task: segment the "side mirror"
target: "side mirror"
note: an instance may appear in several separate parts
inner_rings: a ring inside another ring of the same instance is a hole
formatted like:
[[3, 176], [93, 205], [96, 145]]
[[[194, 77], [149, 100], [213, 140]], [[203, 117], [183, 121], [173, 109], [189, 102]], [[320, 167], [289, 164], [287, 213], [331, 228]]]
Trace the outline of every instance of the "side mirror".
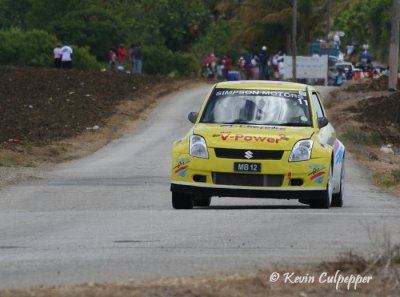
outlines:
[[319, 119], [318, 117], [318, 122], [319, 128], [322, 128], [328, 125], [329, 122], [327, 118], [325, 117], [320, 117]]
[[197, 119], [198, 115], [198, 112], [190, 112], [188, 115], [188, 119], [191, 123], [195, 123]]

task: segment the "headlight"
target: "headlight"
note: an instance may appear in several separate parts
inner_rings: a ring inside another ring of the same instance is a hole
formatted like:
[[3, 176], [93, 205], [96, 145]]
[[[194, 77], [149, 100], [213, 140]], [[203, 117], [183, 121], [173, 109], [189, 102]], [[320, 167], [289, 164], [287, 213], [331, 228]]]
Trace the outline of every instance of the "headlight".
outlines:
[[299, 140], [294, 146], [291, 153], [289, 158], [289, 162], [302, 161], [310, 160], [313, 143], [313, 141], [312, 140]]
[[208, 152], [206, 143], [203, 137], [202, 137], [198, 135], [192, 135], [190, 138], [190, 155], [195, 157], [208, 159]]

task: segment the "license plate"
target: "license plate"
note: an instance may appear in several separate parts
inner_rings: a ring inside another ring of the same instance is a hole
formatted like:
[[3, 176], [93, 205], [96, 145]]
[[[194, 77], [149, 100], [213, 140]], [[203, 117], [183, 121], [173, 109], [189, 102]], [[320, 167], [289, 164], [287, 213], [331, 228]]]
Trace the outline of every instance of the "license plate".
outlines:
[[251, 163], [239, 162], [235, 162], [234, 165], [234, 171], [237, 172], [261, 172], [261, 163]]

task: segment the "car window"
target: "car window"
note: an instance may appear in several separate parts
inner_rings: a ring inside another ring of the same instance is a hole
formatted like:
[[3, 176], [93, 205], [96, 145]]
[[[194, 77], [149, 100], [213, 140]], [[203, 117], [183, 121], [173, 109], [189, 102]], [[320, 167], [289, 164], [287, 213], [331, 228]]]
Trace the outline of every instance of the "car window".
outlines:
[[301, 91], [279, 91], [257, 90], [238, 90], [216, 89], [211, 96], [201, 117], [200, 122], [207, 123], [221, 123], [228, 124], [239, 123], [267, 125], [309, 126], [311, 125], [307, 92]]
[[324, 117], [324, 113], [319, 99], [317, 93], [313, 93], [312, 96], [313, 103], [316, 111], [316, 114], [317, 118], [320, 118]]

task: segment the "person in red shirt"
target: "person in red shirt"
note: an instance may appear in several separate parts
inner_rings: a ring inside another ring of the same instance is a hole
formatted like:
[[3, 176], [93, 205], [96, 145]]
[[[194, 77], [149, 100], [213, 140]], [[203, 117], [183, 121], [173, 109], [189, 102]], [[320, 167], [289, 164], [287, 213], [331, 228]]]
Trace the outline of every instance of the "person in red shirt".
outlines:
[[225, 55], [222, 59], [222, 60], [224, 64], [224, 73], [225, 79], [228, 79], [228, 72], [232, 70], [232, 59], [229, 55]]
[[117, 59], [119, 66], [118, 65], [118, 70], [123, 71], [125, 69], [124, 64], [125, 59], [127, 56], [126, 49], [125, 51], [124, 44], [120, 44], [117, 51]]

